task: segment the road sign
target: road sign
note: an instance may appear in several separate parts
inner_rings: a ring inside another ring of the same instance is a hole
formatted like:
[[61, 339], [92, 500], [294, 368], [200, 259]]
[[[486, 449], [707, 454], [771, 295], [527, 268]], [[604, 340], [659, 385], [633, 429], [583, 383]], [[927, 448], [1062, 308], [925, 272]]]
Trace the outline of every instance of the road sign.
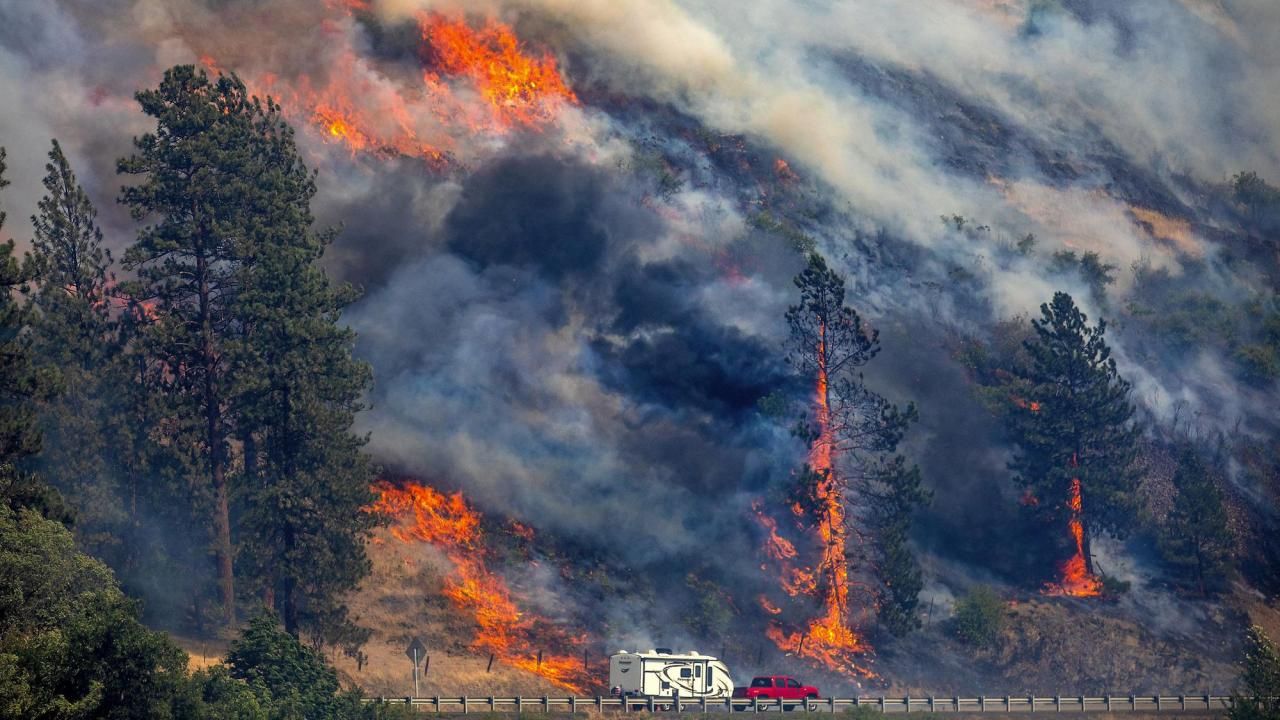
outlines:
[[406, 656], [413, 661], [416, 669], [422, 658], [426, 656], [426, 647], [419, 638], [415, 636], [406, 650]]
[[406, 654], [412, 662], [413, 666], [414, 688], [414, 697], [416, 698], [419, 693], [419, 665], [426, 651], [425, 646], [419, 638], [415, 636], [406, 650]]

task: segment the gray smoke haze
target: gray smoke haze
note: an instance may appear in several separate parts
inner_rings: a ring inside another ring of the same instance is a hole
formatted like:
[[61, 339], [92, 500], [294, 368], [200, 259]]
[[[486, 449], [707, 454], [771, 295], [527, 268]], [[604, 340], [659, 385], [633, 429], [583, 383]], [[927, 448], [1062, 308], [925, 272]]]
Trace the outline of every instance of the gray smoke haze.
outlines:
[[[756, 413], [757, 400], [775, 389], [796, 390], [781, 360], [785, 312], [802, 259], [783, 238], [752, 221], [764, 209], [804, 232], [849, 279], [851, 302], [883, 330], [884, 353], [866, 372], [894, 401], [919, 401], [923, 416], [907, 447], [938, 496], [917, 539], [934, 557], [980, 563], [994, 538], [972, 531], [1017, 506], [1006, 485], [1007, 442], [973, 398], [946, 342], [957, 333], [982, 334], [996, 320], [1032, 313], [1057, 290], [1069, 290], [1094, 318], [1126, 303], [1139, 264], [1236, 300], [1264, 291], [1265, 283], [1225, 261], [1204, 200], [1209, 187], [1242, 170], [1280, 178], [1280, 6], [1269, 0], [1056, 0], [805, 0], [374, 0], [372, 16], [309, 0], [106, 0], [102, 2], [0, 0], [0, 142], [10, 150], [9, 233], [26, 242], [49, 137], [60, 139], [103, 214], [112, 247], [126, 247], [134, 229], [115, 204], [114, 162], [148, 126], [130, 95], [157, 82], [166, 66], [206, 57], [285, 97], [303, 85], [343, 88], [390, 131], [403, 126], [446, 147], [456, 163], [443, 172], [416, 158], [350, 154], [295, 109], [300, 143], [319, 175], [318, 217], [345, 230], [325, 260], [335, 276], [363, 285], [367, 294], [347, 315], [377, 383], [359, 427], [372, 434], [371, 452], [390, 470], [461, 489], [485, 511], [511, 515], [567, 538], [610, 548], [625, 564], [680, 576], [708, 547], [729, 548], [724, 574], [746, 589], [759, 582], [753, 531], [744, 520], [750, 500], [795, 468], [803, 453], [786, 429]], [[437, 116], [430, 97], [414, 95], [423, 63], [412, 17], [424, 9], [498, 16], [556, 57], [582, 101], [540, 132], [471, 135]], [[1220, 355], [1208, 351], [1155, 360], [1114, 331], [1109, 339], [1146, 415], [1167, 427], [1192, 412], [1210, 425], [1268, 428], [1276, 391], [1241, 384]], [[1053, 271], [1049, 258], [1058, 250], [1092, 251], [1119, 269], [1106, 297], [1095, 297], [1083, 278]], [[998, 568], [973, 567], [979, 576], [1016, 577], [1022, 561], [1011, 549]], [[1039, 240], [1030, 254], [1009, 249], [1028, 232]], [[970, 218], [969, 232], [940, 223], [943, 214]], [[655, 188], [654, 173], [678, 180], [678, 187]], [[407, 97], [407, 120], [385, 111]], [[624, 640], [626, 610], [610, 607]], [[796, 179], [774, 168], [785, 159]]]

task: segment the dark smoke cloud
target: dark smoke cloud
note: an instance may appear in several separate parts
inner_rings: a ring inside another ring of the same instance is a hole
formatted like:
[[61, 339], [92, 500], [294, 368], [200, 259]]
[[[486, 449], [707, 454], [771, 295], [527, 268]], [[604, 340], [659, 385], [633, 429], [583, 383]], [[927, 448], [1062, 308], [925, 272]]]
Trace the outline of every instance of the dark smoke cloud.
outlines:
[[[778, 470], [750, 408], [783, 377], [777, 358], [762, 341], [717, 322], [694, 296], [710, 279], [690, 262], [642, 263], [633, 251], [660, 231], [659, 219], [636, 203], [629, 186], [591, 166], [548, 156], [501, 159], [467, 178], [438, 235], [424, 242], [420, 259], [404, 264], [348, 315], [361, 337], [361, 353], [373, 361], [378, 384], [368, 422], [375, 452], [397, 468], [458, 484], [484, 505], [575, 536], [601, 537], [620, 530], [646, 534], [653, 543], [620, 545], [616, 552], [642, 563], [694, 547], [724, 519], [706, 521], [707, 502], [735, 498], [743, 488], [760, 487]], [[659, 518], [641, 510], [647, 508], [670, 508]]]

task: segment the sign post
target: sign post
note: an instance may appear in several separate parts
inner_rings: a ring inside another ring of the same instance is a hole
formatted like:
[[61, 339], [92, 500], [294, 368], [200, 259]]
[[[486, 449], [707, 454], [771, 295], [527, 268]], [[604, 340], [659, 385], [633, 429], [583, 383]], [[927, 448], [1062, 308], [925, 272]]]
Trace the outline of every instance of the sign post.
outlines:
[[415, 699], [419, 693], [419, 667], [420, 659], [425, 653], [426, 648], [419, 638], [415, 635], [406, 651], [406, 655], [410, 658], [413, 664], [414, 692]]

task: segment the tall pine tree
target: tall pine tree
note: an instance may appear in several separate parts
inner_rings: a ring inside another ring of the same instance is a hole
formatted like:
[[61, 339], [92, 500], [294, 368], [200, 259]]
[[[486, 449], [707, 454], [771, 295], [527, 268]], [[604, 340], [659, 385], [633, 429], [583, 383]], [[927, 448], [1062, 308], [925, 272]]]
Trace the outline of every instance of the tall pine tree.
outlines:
[[[31, 281], [34, 274], [30, 260], [19, 261], [15, 254], [15, 242], [10, 240], [0, 242], [0, 499], [10, 508], [30, 507], [58, 519], [66, 519], [65, 510], [58, 495], [21, 465], [40, 450], [42, 440], [36, 417], [37, 402], [53, 396], [54, 384], [48, 374], [40, 371], [33, 361], [27, 329], [29, 310], [18, 299], [18, 291]], [[0, 147], [0, 190], [9, 184], [4, 178], [6, 151]], [[0, 231], [7, 215], [0, 210]]]
[[118, 562], [114, 549], [119, 547], [128, 521], [122, 502], [117, 454], [121, 448], [115, 435], [123, 420], [113, 399], [124, 385], [115, 365], [120, 349], [115, 326], [110, 316], [109, 293], [111, 254], [103, 245], [94, 207], [80, 185], [56, 139], [52, 144], [44, 184], [46, 192], [33, 219], [34, 236], [31, 256], [37, 287], [31, 298], [31, 348], [36, 362], [56, 373], [60, 383], [60, 395], [40, 405], [40, 424], [46, 440], [44, 449], [33, 465], [59, 489], [75, 513], [78, 539], [97, 555]]
[[371, 379], [370, 368], [352, 357], [355, 333], [339, 324], [340, 311], [358, 296], [352, 287], [332, 284], [318, 264], [334, 233], [314, 231], [310, 202], [316, 191], [312, 176], [298, 157], [289, 126], [281, 122], [261, 127], [275, 154], [269, 175], [263, 178], [261, 191], [275, 198], [250, 228], [256, 255], [241, 275], [236, 311], [243, 334], [234, 351], [235, 403], [245, 455], [244, 557], [262, 586], [269, 605], [278, 610], [287, 631], [295, 635], [304, 629], [319, 640], [340, 642], [359, 637], [337, 601], [369, 571], [363, 545], [377, 518], [361, 509], [372, 502], [372, 468], [362, 449], [365, 440], [351, 433], [352, 422]]
[[1087, 573], [1094, 574], [1090, 549], [1091, 538], [1100, 530], [1122, 537], [1133, 522], [1133, 496], [1137, 483], [1133, 462], [1139, 430], [1133, 419], [1134, 409], [1129, 400], [1130, 386], [1120, 375], [1104, 338], [1106, 326], [1104, 319], [1090, 327], [1087, 316], [1078, 309], [1070, 295], [1058, 291], [1051, 302], [1041, 306], [1042, 318], [1031, 321], [1036, 335], [1024, 344], [1029, 358], [1020, 378], [1026, 390], [1025, 409], [1009, 415], [1018, 450], [1012, 464], [1018, 479], [1039, 501], [1036, 507], [1068, 539], [1066, 529], [1077, 515], [1083, 532], [1083, 552]]
[[192, 66], [178, 66], [167, 71], [159, 87], [136, 94], [143, 111], [157, 121], [156, 131], [134, 139], [136, 154], [119, 161], [119, 172], [140, 177], [140, 183], [124, 188], [122, 198], [136, 219], [149, 221], [125, 255], [125, 267], [136, 271], [137, 280], [125, 286], [128, 294], [154, 311], [155, 318], [140, 333], [139, 342], [147, 354], [163, 367], [161, 392], [169, 402], [169, 423], [174, 434], [198, 440], [200, 479], [211, 495], [209, 512], [224, 621], [234, 625], [236, 600], [230, 503], [231, 440], [236, 434], [230, 405], [234, 391], [228, 375], [233, 348], [243, 331], [235, 310], [245, 268], [254, 258], [255, 225], [276, 200], [269, 188], [280, 150], [269, 140], [269, 130], [279, 122], [273, 108], [264, 108], [235, 76], [219, 76], [215, 81]]

